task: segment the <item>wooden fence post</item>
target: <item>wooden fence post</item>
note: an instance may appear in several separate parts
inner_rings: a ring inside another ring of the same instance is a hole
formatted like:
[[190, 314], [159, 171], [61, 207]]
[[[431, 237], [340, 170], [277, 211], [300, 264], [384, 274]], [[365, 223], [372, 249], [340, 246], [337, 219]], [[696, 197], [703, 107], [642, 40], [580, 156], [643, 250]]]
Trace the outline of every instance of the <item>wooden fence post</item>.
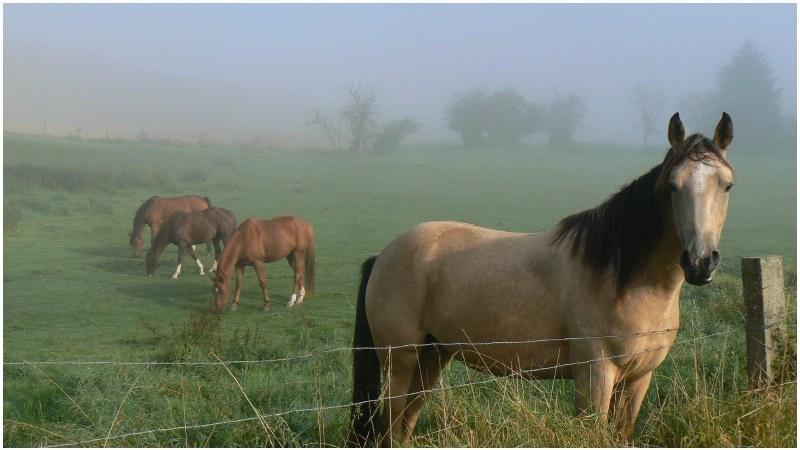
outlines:
[[776, 355], [779, 339], [786, 336], [787, 307], [784, 292], [782, 256], [742, 257], [741, 266], [744, 299], [746, 307], [746, 343], [748, 374], [751, 386], [757, 387], [772, 381], [774, 374], [773, 361]]

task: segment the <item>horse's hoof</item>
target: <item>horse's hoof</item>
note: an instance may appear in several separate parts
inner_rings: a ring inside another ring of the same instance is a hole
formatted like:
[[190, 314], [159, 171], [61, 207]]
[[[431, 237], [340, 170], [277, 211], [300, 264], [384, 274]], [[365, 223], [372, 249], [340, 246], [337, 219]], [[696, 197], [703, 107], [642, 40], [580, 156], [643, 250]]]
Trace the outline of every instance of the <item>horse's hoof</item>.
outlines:
[[232, 311], [234, 311], [238, 310], [239, 306], [237, 304], [233, 304], [230, 309]]
[[296, 305], [295, 304], [294, 302], [290, 302], [287, 304], [287, 308], [291, 308]]
[[178, 279], [178, 275], [176, 274], [172, 276], [171, 275], [171, 279], [176, 280]]
[[269, 307], [265, 307], [264, 306], [263, 311], [269, 313], [267, 312], [271, 312], [272, 308], [271, 306], [267, 306]]

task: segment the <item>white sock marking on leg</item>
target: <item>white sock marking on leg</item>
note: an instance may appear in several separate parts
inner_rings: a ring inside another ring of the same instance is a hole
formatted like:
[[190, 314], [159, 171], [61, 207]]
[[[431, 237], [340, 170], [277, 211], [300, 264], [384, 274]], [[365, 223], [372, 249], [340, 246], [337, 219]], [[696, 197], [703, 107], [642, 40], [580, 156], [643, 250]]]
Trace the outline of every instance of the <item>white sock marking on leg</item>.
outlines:
[[196, 262], [198, 266], [200, 271], [200, 275], [203, 275], [204, 273], [204, 267], [202, 263], [198, 258], [196, 261]]
[[304, 287], [301, 287], [300, 293], [297, 302], [298, 304], [302, 303], [304, 299], [305, 293], [305, 291]]
[[173, 279], [177, 279], [181, 271], [181, 268], [182, 264], [178, 264], [175, 272], [172, 276], [171, 278]]
[[288, 302], [288, 307], [291, 307], [295, 305], [297, 297], [297, 296], [298, 295], [293, 293], [291, 297], [289, 304]]

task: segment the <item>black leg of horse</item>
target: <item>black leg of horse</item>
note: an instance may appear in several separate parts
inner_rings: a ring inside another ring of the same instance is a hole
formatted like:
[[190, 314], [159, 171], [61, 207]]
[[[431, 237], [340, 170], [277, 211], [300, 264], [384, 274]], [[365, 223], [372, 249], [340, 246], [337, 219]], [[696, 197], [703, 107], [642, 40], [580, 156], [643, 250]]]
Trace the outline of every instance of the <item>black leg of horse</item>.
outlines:
[[177, 261], [176, 271], [174, 273], [171, 278], [173, 279], [177, 279], [181, 271], [182, 261], [182, 256], [183, 252], [180, 246], [178, 246], [178, 250]]
[[214, 262], [212, 267], [210, 271], [215, 271], [217, 267], [221, 253], [221, 238], [215, 238], [213, 242], [214, 248]]
[[204, 275], [205, 274], [204, 267], [202, 263], [198, 257], [192, 246], [187, 244], [183, 244], [184, 248], [184, 249], [194, 260], [198, 266], [200, 275]]

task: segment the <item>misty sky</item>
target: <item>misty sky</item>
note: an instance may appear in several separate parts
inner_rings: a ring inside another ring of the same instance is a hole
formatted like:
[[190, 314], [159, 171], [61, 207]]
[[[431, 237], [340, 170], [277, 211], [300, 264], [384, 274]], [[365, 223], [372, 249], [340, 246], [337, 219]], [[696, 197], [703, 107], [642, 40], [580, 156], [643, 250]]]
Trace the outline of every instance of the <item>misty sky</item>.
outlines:
[[783, 110], [792, 114], [796, 107], [796, 5], [182, 5], [141, 5], [4, 5], [4, 126], [10, 130], [39, 131], [46, 119], [51, 133], [81, 127], [89, 134], [133, 135], [142, 128], [152, 135], [184, 137], [203, 132], [223, 140], [262, 133], [282, 144], [299, 146], [319, 137], [306, 123], [311, 108], [334, 112], [347, 100], [342, 89], [352, 82], [372, 83], [379, 91], [379, 122], [412, 115], [422, 123], [421, 139], [457, 141], [457, 136], [447, 130], [443, 109], [454, 94], [478, 87], [490, 89], [516, 88], [523, 96], [546, 104], [558, 93], [574, 93], [584, 98], [588, 111], [577, 137], [581, 140], [634, 143], [641, 139], [629, 93], [635, 83], [654, 87], [665, 95], [668, 103], [662, 113], [664, 126], [680, 99], [690, 92], [707, 92], [713, 88], [718, 70], [746, 40], [766, 54], [783, 97]]

